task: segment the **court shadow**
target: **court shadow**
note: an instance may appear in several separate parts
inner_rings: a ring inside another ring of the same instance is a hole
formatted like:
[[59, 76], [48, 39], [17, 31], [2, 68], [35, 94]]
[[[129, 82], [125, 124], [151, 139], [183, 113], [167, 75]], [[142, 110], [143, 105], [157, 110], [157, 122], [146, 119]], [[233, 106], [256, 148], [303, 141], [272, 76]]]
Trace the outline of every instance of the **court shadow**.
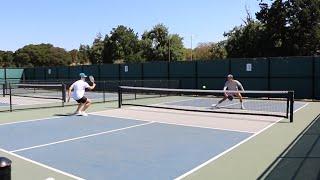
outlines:
[[303, 132], [299, 134], [299, 135], [271, 165], [264, 171], [258, 179], [276, 180], [303, 179], [313, 180], [320, 179], [320, 114], [309, 126], [305, 128]]

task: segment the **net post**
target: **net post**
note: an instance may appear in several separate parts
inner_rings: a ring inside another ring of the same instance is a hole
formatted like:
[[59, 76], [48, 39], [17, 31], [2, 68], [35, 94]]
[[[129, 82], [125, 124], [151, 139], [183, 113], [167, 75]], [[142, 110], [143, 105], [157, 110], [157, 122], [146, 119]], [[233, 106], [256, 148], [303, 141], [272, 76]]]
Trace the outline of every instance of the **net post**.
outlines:
[[[134, 99], [137, 100], [137, 93], [135, 91], [134, 95]], [[135, 79], [134, 83], [135, 81], [135, 88], [137, 85], [137, 81]]]
[[286, 100], [287, 100], [286, 111], [286, 118], [289, 119], [290, 112], [289, 114], [290, 108], [290, 93], [288, 92]]
[[5, 84], [2, 84], [2, 89], [3, 97], [5, 97], [6, 90], [5, 89]]
[[9, 86], [9, 94], [10, 108], [10, 112], [14, 111], [13, 110], [12, 105], [12, 88], [10, 83]]
[[101, 82], [103, 83], [103, 87], [102, 85], [103, 89], [103, 91], [102, 89], [103, 93], [103, 101], [105, 104], [106, 100], [106, 81]]
[[120, 85], [118, 88], [118, 108], [121, 108], [122, 104], [122, 89]]
[[290, 107], [290, 121], [292, 124], [293, 120], [294, 108], [294, 91], [289, 91], [289, 95]]
[[62, 106], [63, 108], [66, 101], [66, 90], [67, 92], [66, 88], [66, 84], [62, 83], [61, 86], [62, 84], [61, 88], [62, 86]]

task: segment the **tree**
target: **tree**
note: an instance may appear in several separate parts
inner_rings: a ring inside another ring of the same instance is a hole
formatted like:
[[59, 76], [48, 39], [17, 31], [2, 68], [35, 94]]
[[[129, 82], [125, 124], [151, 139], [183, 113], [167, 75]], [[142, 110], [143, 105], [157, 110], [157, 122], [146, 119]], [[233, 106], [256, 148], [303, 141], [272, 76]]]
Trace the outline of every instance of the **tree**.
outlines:
[[90, 61], [90, 47], [87, 45], [83, 45], [81, 44], [78, 51], [78, 57], [77, 55], [78, 61], [81, 64], [88, 64]]
[[28, 45], [16, 51], [14, 56], [14, 62], [19, 66], [51, 66], [66, 65], [70, 65], [72, 60], [70, 54], [62, 48], [56, 47], [50, 44], [41, 44], [37, 45]]
[[138, 38], [138, 34], [134, 32], [134, 30], [125, 26], [121, 25], [116, 28], [115, 28], [110, 32], [110, 36], [106, 35], [104, 42], [103, 58], [103, 62], [108, 63], [112, 63], [119, 60], [127, 62], [140, 62], [144, 60], [142, 58], [141, 45]]
[[193, 51], [193, 55], [194, 59], [199, 60], [210, 60], [212, 56], [211, 47], [212, 49], [213, 43], [209, 42], [211, 43], [199, 43], [199, 44]]
[[170, 59], [173, 60], [182, 60], [184, 56], [183, 57], [184, 51], [183, 44], [182, 40], [184, 39], [177, 34], [170, 35], [169, 32], [168, 28], [162, 24], [159, 24], [155, 26], [150, 31], [146, 31], [142, 36], [142, 43], [141, 41], [143, 51], [143, 55], [147, 60], [156, 61], [165, 60], [169, 60], [169, 52], [170, 54]]
[[[170, 52], [170, 60], [176, 61], [185, 59], [184, 58], [184, 46], [182, 40], [184, 39], [177, 34], [172, 34], [174, 35], [169, 35], [169, 40], [168, 44]], [[169, 54], [168, 55], [169, 57]]]
[[288, 17], [289, 29], [289, 33], [291, 38], [289, 43], [294, 55], [303, 56], [313, 55], [320, 54], [320, 0], [290, 0], [286, 2], [286, 6], [288, 9], [289, 16]]
[[[103, 63], [103, 59], [104, 45], [104, 41], [102, 39], [102, 35], [99, 33], [95, 39], [92, 46], [89, 50], [88, 53], [90, 61], [93, 64], [99, 64]], [[85, 53], [86, 49], [86, 47], [83, 47], [82, 52]]]
[[227, 56], [228, 55], [226, 50], [225, 47], [225, 43], [227, 42], [223, 41], [220, 41], [222, 42], [212, 44], [210, 51], [211, 55], [211, 59], [225, 59]]
[[265, 42], [266, 48], [269, 56], [303, 56], [319, 54], [320, 34], [320, 0], [274, 0], [270, 6], [265, 0], [260, 5], [261, 8], [260, 12], [256, 13], [257, 19], [262, 23], [265, 28], [264, 34], [267, 38]]
[[[227, 57], [227, 53], [225, 47], [224, 41], [217, 43], [210, 42], [208, 43], [200, 43], [193, 51], [193, 53], [194, 59], [199, 60], [210, 60], [219, 59], [223, 59]], [[190, 55], [189, 56], [190, 58]]]
[[14, 63], [13, 58], [14, 60], [14, 55], [12, 51], [0, 51], [0, 67], [12, 67], [17, 66]]
[[267, 56], [280, 56], [293, 55], [288, 46], [289, 45], [289, 41], [288, 37], [290, 36], [288, 29], [288, 10], [283, 0], [276, 0], [270, 5], [264, 2], [260, 4], [261, 11], [255, 14], [257, 18], [262, 24], [264, 28], [264, 34], [266, 41], [264, 41], [264, 47]]
[[231, 58], [244, 58], [261, 57], [266, 55], [265, 50], [264, 28], [262, 24], [248, 17], [246, 21], [245, 20], [245, 25], [243, 25], [236, 27], [232, 30], [229, 32], [224, 34], [224, 36], [228, 38], [227, 39], [225, 43], [226, 54]]

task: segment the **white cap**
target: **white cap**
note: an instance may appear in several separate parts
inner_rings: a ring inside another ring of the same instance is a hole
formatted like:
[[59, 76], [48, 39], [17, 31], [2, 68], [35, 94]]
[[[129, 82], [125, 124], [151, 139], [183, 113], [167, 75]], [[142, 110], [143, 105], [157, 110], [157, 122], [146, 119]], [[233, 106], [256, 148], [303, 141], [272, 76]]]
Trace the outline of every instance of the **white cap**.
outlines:
[[233, 76], [234, 75], [230, 74], [226, 77], [231, 78], [233, 78]]

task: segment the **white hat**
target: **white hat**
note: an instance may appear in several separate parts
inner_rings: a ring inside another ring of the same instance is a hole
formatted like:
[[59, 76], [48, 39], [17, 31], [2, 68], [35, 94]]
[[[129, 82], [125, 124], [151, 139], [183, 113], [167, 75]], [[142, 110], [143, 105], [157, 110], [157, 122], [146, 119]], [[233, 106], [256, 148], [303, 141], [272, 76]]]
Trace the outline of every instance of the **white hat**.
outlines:
[[230, 74], [226, 77], [231, 78], [233, 78], [233, 76], [234, 75]]

